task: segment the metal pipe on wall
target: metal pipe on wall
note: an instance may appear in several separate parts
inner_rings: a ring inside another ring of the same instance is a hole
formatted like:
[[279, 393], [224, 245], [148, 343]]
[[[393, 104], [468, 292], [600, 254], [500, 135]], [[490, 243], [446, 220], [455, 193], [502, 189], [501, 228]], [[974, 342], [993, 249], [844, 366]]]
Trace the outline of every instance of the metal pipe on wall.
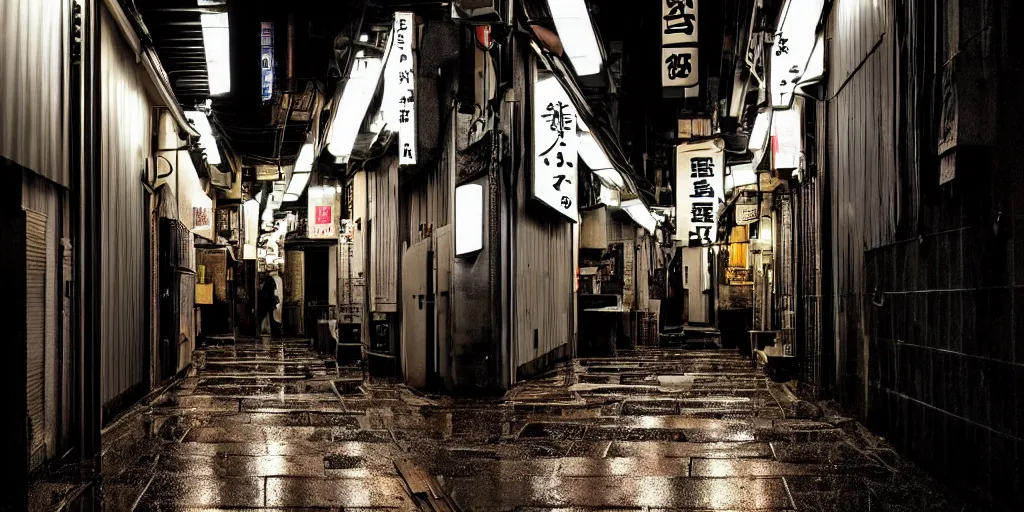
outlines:
[[97, 107], [99, 103], [99, 15], [99, 1], [80, 0], [74, 4], [75, 17], [81, 28], [80, 57], [69, 74], [71, 97], [70, 135], [72, 151], [72, 203], [74, 262], [74, 361], [75, 373], [72, 429], [76, 431], [75, 446], [82, 478], [86, 480], [100, 471], [100, 396], [99, 321], [100, 297], [99, 274], [99, 245], [100, 235], [98, 194], [99, 160], [99, 127]]

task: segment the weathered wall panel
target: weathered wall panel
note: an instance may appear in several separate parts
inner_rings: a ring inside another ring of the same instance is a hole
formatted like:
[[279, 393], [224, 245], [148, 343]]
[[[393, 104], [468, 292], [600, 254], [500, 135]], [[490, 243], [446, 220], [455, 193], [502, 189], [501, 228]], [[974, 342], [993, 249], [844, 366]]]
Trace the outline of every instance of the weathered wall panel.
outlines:
[[[29, 368], [29, 378], [38, 378], [40, 421], [31, 424], [34, 441], [31, 463], [36, 465], [54, 456], [57, 448], [58, 393], [61, 388], [58, 371], [62, 307], [58, 285], [61, 239], [65, 234], [63, 222], [65, 190], [53, 183], [30, 173], [25, 173], [22, 182], [22, 206], [30, 213], [27, 217], [30, 236], [39, 222], [43, 222], [42, 255], [44, 259], [36, 263], [42, 263], [45, 276], [39, 308], [29, 307], [28, 313], [42, 330], [42, 339], [29, 342], [29, 353], [39, 356], [38, 374], [33, 374], [33, 368]], [[36, 254], [32, 251], [28, 251], [29, 258]]]
[[370, 253], [370, 268], [371, 312], [396, 312], [398, 301], [397, 293], [400, 247], [399, 239], [398, 186], [399, 182], [397, 158], [389, 157], [382, 160], [376, 170], [367, 174], [370, 192], [368, 208], [369, 213]]
[[406, 233], [403, 233], [403, 239], [413, 244], [425, 238], [438, 229], [449, 224], [449, 204], [452, 191], [451, 172], [449, 168], [450, 159], [447, 152], [442, 152], [440, 162], [437, 166], [426, 170], [402, 185], [403, 206], [407, 220]]
[[834, 5], [828, 22], [830, 85], [832, 93], [828, 101], [829, 133], [829, 165], [832, 205], [833, 272], [838, 379], [841, 400], [863, 417], [867, 407], [867, 315], [867, 290], [863, 274], [865, 250], [893, 242], [897, 213], [896, 191], [899, 185], [895, 166], [893, 57], [891, 38], [884, 35], [885, 19], [880, 17], [887, 2], [872, 3], [843, 0]]
[[0, 154], [61, 185], [68, 186], [67, 87], [70, 15], [70, 0], [4, 0], [0, 6], [0, 79]]
[[127, 391], [136, 389], [144, 380], [146, 334], [145, 261], [147, 210], [145, 191], [140, 180], [150, 151], [150, 119], [151, 105], [139, 76], [134, 55], [123, 40], [113, 19], [104, 7], [101, 22], [101, 113], [101, 138], [100, 159], [102, 172], [100, 198], [102, 206], [100, 247], [102, 255], [101, 354], [102, 363], [101, 400], [107, 404]]
[[514, 241], [513, 270], [514, 303], [511, 317], [515, 365], [520, 366], [557, 349], [573, 341], [573, 319], [574, 275], [572, 249], [573, 245], [572, 225], [556, 212], [532, 202], [526, 176], [521, 173], [516, 188], [516, 208], [513, 218]]

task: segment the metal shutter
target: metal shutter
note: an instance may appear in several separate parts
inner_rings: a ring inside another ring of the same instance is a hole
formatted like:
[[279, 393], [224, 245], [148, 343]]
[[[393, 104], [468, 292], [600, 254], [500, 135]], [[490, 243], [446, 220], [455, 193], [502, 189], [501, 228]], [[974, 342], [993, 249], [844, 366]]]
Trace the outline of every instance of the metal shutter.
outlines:
[[47, 246], [46, 233], [47, 219], [45, 215], [26, 209], [26, 299], [27, 381], [27, 399], [28, 435], [30, 442], [30, 469], [34, 469], [45, 460], [45, 370], [46, 320]]

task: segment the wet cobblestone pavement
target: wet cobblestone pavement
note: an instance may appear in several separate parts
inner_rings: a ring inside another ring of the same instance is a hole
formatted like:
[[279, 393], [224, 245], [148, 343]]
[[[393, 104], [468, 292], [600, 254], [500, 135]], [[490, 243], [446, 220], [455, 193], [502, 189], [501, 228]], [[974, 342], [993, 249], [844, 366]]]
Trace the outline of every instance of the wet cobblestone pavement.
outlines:
[[[118, 420], [104, 432], [103, 484], [80, 496], [94, 496], [105, 510], [418, 510], [407, 475], [396, 470], [395, 462], [407, 460], [423, 469], [463, 511], [688, 510], [972, 510], [937, 492], [937, 486], [854, 422], [795, 399], [782, 386], [768, 383], [745, 359], [730, 351], [655, 350], [612, 359], [583, 359], [516, 387], [500, 400], [462, 400], [416, 394], [400, 386], [362, 385], [359, 370], [339, 368], [308, 350], [308, 341], [232, 344], [197, 350], [193, 373], [171, 389]], [[35, 510], [53, 510], [74, 501], [76, 486], [57, 482], [35, 484], [32, 495]]]

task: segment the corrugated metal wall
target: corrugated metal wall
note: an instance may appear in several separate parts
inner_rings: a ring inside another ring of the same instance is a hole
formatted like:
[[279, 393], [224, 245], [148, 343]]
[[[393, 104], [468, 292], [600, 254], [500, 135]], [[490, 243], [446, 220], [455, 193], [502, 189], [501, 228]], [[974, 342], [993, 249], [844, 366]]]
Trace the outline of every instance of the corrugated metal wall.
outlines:
[[67, 78], [69, 19], [69, 0], [2, 0], [0, 7], [0, 79], [0, 154], [65, 187], [69, 184], [67, 154]]
[[141, 178], [150, 149], [150, 117], [151, 107], [138, 74], [134, 56], [123, 40], [110, 14], [102, 8], [100, 53], [101, 67], [101, 165], [102, 169], [101, 268], [102, 281], [101, 328], [102, 335], [101, 358], [102, 370], [101, 399], [104, 404], [144, 381], [145, 330], [146, 314], [145, 285], [147, 273], [145, 257], [147, 209]]
[[842, 401], [859, 412], [864, 413], [867, 388], [867, 341], [865, 329], [865, 304], [864, 253], [867, 249], [890, 243], [894, 240], [898, 203], [897, 199], [898, 179], [895, 162], [893, 46], [885, 31], [888, 2], [864, 2], [853, 0], [840, 0], [834, 4], [828, 23], [829, 50], [827, 57], [831, 80], [828, 104], [828, 156], [832, 204], [832, 233], [839, 235], [832, 238], [835, 327], [838, 361], [838, 380]]
[[[58, 286], [61, 247], [60, 240], [65, 233], [62, 218], [64, 211], [60, 204], [65, 200], [65, 190], [50, 181], [25, 172], [22, 188], [22, 205], [28, 212], [28, 234], [31, 238], [36, 231], [32, 228], [42, 229], [41, 238], [29, 240], [28, 244], [36, 249], [28, 251], [30, 271], [40, 270], [44, 272], [43, 288], [35, 290], [30, 282], [29, 292], [33, 302], [37, 299], [41, 301], [28, 307], [29, 334], [41, 334], [42, 338], [34, 339], [29, 336], [28, 350], [30, 361], [28, 371], [30, 412], [38, 408], [39, 418], [34, 418], [30, 426], [32, 438], [31, 466], [34, 467], [56, 454], [57, 445], [58, 395], [61, 385], [58, 367], [61, 342], [61, 329], [62, 301]], [[41, 260], [32, 260], [41, 255]]]
[[796, 355], [801, 358], [802, 368], [802, 380], [818, 391], [827, 384], [822, 379], [822, 368], [823, 316], [829, 309], [822, 294], [822, 243], [820, 199], [823, 187], [821, 177], [815, 176], [810, 178], [799, 187], [794, 195], [796, 220], [794, 228], [795, 232], [798, 267], [797, 346]]
[[409, 182], [402, 185], [402, 203], [407, 219], [407, 233], [403, 233], [403, 238], [413, 244], [423, 239], [430, 233], [448, 224], [449, 220], [449, 203], [452, 192], [451, 173], [449, 167], [449, 157], [448, 152], [444, 151], [438, 165], [421, 173]]
[[400, 246], [399, 241], [398, 188], [399, 183], [397, 158], [387, 157], [380, 162], [377, 171], [366, 173], [369, 183], [370, 195], [369, 199], [370, 245], [371, 310], [375, 312], [397, 312], [397, 293]]
[[[574, 292], [573, 243], [572, 225], [557, 213], [536, 204], [528, 204], [530, 195], [527, 173], [521, 173], [517, 185], [517, 198], [513, 224], [514, 234], [514, 307], [511, 318], [513, 326], [513, 345], [516, 357], [514, 366], [518, 367], [573, 341], [574, 314], [573, 309]], [[537, 330], [537, 346], [534, 348], [534, 334]]]

